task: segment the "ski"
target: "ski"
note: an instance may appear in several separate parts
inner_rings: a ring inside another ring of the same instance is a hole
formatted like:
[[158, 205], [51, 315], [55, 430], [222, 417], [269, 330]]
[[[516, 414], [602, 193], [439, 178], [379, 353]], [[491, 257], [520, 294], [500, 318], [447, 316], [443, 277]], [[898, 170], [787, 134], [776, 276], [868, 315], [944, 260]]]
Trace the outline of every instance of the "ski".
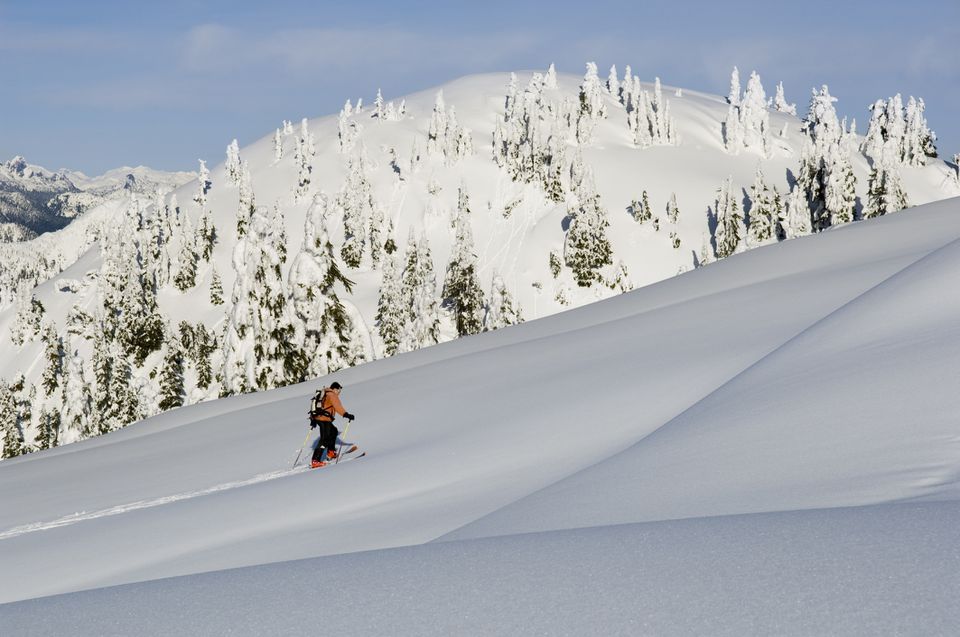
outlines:
[[345, 456], [340, 459], [339, 463], [334, 460], [327, 461], [323, 467], [317, 467], [320, 468], [324, 468], [337, 465], [346, 463], [355, 460], [357, 460], [366, 456], [366, 452], [362, 452], [357, 455]]

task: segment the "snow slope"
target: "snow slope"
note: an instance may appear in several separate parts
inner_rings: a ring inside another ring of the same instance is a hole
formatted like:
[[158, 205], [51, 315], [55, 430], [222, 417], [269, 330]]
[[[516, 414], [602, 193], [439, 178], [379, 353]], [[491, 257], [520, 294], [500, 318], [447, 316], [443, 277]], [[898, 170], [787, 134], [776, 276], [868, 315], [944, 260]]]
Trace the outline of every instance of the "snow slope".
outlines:
[[[304, 411], [314, 383], [178, 409], [109, 435], [0, 464], [0, 601], [0, 616], [19, 632], [109, 634], [130, 632], [296, 633], [316, 625], [349, 633], [431, 634], [545, 632], [784, 634], [908, 632], [947, 635], [960, 618], [950, 594], [960, 583], [956, 537], [960, 475], [956, 360], [960, 359], [960, 298], [950, 293], [960, 261], [960, 200], [955, 199], [749, 252], [649, 287], [548, 318], [338, 372], [346, 407], [359, 415], [348, 435], [370, 452], [365, 459], [322, 471], [288, 471], [304, 431]], [[328, 614], [321, 601], [334, 595]]]

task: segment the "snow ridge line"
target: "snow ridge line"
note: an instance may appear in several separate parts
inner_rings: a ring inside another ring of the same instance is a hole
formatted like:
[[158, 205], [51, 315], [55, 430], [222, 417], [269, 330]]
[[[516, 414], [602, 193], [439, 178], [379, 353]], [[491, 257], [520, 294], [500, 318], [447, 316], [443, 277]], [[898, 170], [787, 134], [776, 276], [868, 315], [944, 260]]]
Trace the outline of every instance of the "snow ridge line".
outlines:
[[[960, 237], [956, 237], [937, 247], [927, 251], [917, 258], [865, 290], [856, 294], [805, 327], [725, 380], [649, 433], [629, 444], [619, 451], [599, 460], [592, 464], [574, 470], [544, 486], [501, 505], [495, 509], [457, 527], [446, 531], [425, 543], [460, 541], [466, 539], [478, 539], [487, 537], [468, 538], [448, 537], [461, 530], [508, 507], [512, 506], [537, 493], [553, 487], [576, 474], [614, 458], [664, 430], [672, 423], [721, 390], [732, 382], [821, 324], [861, 299], [912, 269], [916, 265], [956, 245], [960, 245]], [[752, 512], [752, 514], [775, 513], [779, 511]], [[907, 498], [899, 501], [909, 502], [917, 498]], [[876, 502], [869, 505], [882, 504], [882, 502]], [[581, 327], [569, 331], [577, 331]]]
[[40, 522], [27, 524], [14, 527], [0, 533], [0, 541], [25, 534], [68, 526], [79, 522], [116, 515], [132, 511], [154, 507], [203, 496], [219, 492], [269, 481], [307, 471], [309, 467], [305, 465], [296, 468], [263, 473], [248, 479], [226, 483], [200, 490], [166, 496], [119, 505], [96, 511], [75, 513], [47, 522]]

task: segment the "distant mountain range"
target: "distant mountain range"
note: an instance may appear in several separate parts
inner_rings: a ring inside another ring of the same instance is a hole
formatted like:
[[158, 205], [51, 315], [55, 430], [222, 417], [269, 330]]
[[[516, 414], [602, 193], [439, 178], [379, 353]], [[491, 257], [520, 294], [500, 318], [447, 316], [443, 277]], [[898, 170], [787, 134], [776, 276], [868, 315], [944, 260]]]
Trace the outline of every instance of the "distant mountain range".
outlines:
[[62, 170], [54, 172], [40, 166], [29, 164], [21, 155], [0, 164], [0, 242], [23, 241], [43, 233], [63, 228], [74, 219], [119, 192], [153, 193], [158, 187], [168, 191], [195, 178], [195, 172], [164, 172], [141, 166], [135, 168], [123, 167], [111, 170], [99, 176], [90, 177], [79, 171]]

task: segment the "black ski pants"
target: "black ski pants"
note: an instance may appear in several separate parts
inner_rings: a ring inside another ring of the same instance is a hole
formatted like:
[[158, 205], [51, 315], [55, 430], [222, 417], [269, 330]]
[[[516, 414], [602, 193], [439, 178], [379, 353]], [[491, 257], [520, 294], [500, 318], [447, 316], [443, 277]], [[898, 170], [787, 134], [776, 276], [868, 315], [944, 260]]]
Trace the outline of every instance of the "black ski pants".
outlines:
[[336, 450], [336, 444], [339, 431], [332, 421], [318, 421], [320, 433], [320, 439], [317, 444], [313, 454], [312, 460], [316, 461], [321, 460], [325, 460], [324, 453], [324, 449], [331, 450]]

